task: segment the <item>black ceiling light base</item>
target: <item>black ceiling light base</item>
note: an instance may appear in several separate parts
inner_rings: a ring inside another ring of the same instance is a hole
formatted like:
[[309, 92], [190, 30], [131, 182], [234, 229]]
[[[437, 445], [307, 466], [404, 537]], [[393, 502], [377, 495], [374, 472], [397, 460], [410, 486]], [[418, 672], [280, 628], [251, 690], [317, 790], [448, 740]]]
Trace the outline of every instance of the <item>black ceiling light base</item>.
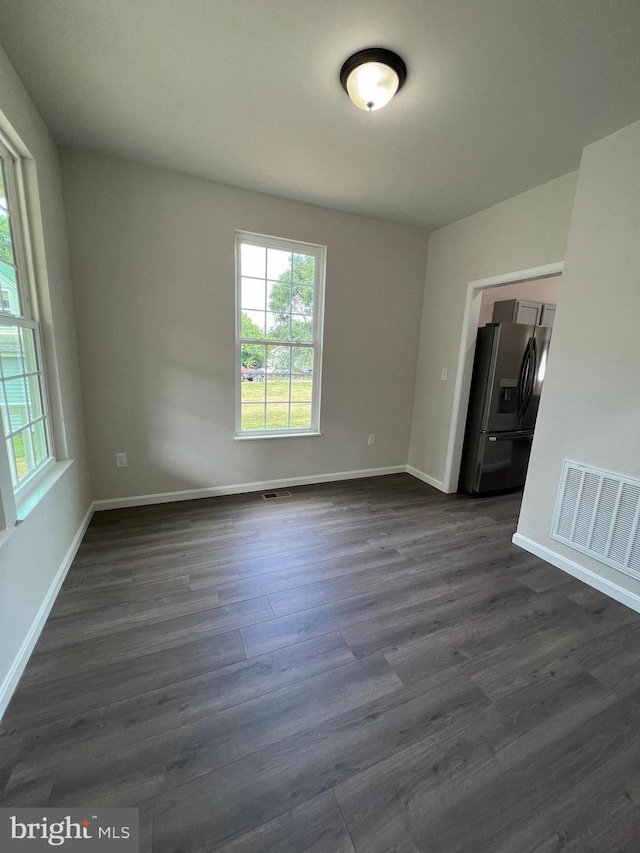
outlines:
[[348, 58], [344, 63], [340, 72], [340, 81], [343, 88], [348, 94], [347, 85], [347, 80], [352, 71], [359, 66], [369, 62], [377, 62], [387, 65], [395, 71], [399, 80], [398, 91], [402, 88], [407, 76], [406, 64], [400, 56], [394, 52], [388, 49], [380, 47], [374, 47], [361, 50]]

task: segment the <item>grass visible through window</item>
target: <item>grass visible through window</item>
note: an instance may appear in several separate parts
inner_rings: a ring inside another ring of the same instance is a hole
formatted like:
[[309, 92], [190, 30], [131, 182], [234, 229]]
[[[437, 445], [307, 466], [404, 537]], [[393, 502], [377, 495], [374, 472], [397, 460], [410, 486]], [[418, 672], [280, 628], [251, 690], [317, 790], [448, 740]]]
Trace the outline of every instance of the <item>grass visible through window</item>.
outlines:
[[[291, 380], [291, 395], [289, 396], [289, 377], [272, 378], [267, 375], [264, 381], [243, 381], [242, 386], [242, 430], [276, 429], [281, 428], [309, 428], [311, 420], [312, 378], [296, 379]], [[267, 402], [266, 413], [267, 422], [265, 426], [265, 398]], [[288, 401], [291, 400], [290, 415]]]

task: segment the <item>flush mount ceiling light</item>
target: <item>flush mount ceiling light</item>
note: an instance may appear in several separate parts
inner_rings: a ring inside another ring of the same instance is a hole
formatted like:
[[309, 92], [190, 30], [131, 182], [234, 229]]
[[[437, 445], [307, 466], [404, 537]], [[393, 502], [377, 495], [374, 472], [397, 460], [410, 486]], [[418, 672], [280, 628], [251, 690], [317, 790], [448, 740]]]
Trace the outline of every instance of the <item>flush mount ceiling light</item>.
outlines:
[[343, 64], [340, 74], [340, 82], [354, 104], [362, 110], [375, 111], [386, 105], [403, 85], [407, 74], [406, 65], [400, 56], [386, 48], [367, 48], [352, 55]]

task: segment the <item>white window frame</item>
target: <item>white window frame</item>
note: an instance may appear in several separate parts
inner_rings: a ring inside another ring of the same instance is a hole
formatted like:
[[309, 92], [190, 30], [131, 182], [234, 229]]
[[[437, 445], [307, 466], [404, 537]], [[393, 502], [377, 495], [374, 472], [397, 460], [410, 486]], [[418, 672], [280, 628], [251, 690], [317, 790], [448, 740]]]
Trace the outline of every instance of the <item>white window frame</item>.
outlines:
[[[326, 275], [326, 246], [242, 231], [236, 231], [235, 244], [236, 270], [236, 349], [235, 362], [236, 384], [236, 439], [245, 440], [320, 435], [320, 415], [322, 371], [325, 281]], [[241, 272], [240, 248], [243, 243], [273, 249], [315, 256], [315, 271], [313, 329], [312, 340], [308, 342], [281, 342], [266, 338], [246, 339], [242, 337]], [[242, 401], [241, 348], [246, 342], [269, 346], [280, 343], [294, 347], [307, 347], [314, 350], [314, 361], [311, 403], [311, 425], [307, 428], [284, 428], [257, 430], [241, 430], [241, 405]]]
[[31, 329], [34, 333], [35, 347], [42, 401], [43, 415], [48, 451], [48, 457], [36, 467], [14, 488], [11, 478], [11, 466], [3, 426], [2, 445], [0, 452], [0, 495], [4, 519], [0, 518], [0, 529], [10, 527], [20, 513], [20, 509], [40, 486], [43, 479], [50, 472], [56, 461], [54, 440], [51, 421], [51, 411], [43, 349], [40, 323], [38, 318], [34, 267], [25, 186], [23, 159], [4, 135], [0, 133], [0, 153], [4, 166], [5, 189], [11, 220], [11, 234], [15, 264], [18, 271], [18, 286], [21, 314], [15, 315], [0, 311], [0, 326]]

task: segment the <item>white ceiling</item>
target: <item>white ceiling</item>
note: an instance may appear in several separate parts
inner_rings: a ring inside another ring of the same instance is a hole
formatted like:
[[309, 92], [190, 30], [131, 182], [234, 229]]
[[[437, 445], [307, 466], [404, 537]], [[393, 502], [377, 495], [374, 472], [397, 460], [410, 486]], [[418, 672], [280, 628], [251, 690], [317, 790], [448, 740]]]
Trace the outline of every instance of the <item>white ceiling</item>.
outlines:
[[[582, 147], [640, 118], [640, 0], [133, 0], [131, 0], [0, 0], [0, 40], [59, 143], [114, 154], [133, 160], [343, 210], [435, 228], [578, 168]], [[337, 79], [343, 60], [356, 50], [378, 44], [398, 51], [408, 64], [408, 83], [387, 108], [370, 115], [353, 107]]]

